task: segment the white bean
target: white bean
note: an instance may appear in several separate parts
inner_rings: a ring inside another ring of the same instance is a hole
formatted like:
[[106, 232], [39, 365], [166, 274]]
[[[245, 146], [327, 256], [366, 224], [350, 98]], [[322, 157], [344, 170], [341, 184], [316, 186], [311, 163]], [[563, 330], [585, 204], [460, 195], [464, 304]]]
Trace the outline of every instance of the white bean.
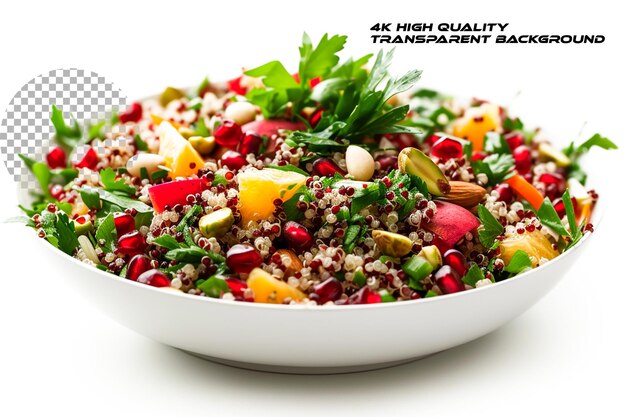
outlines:
[[350, 145], [347, 149], [345, 159], [348, 173], [353, 176], [355, 180], [362, 181], [367, 181], [372, 177], [375, 169], [375, 163], [373, 158], [369, 152], [363, 148], [355, 145]]
[[136, 177], [140, 177], [142, 168], [145, 168], [149, 174], [151, 174], [158, 170], [158, 166], [165, 164], [165, 158], [161, 155], [149, 153], [139, 153], [128, 160], [126, 168], [127, 168], [128, 173]]
[[256, 106], [248, 102], [241, 101], [239, 102], [234, 102], [229, 105], [224, 112], [224, 118], [232, 120], [239, 125], [243, 125], [247, 123], [255, 120], [256, 116]]

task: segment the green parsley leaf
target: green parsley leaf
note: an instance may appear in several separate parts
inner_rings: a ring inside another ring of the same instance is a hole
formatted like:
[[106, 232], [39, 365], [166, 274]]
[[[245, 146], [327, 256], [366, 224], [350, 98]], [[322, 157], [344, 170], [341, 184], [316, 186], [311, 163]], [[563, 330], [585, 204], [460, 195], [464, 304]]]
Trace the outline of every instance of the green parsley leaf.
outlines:
[[[140, 213], [148, 213], [152, 214], [153, 212], [152, 208], [144, 203], [138, 200], [123, 196], [111, 193], [105, 190], [99, 190], [101, 200], [106, 201], [119, 207], [122, 209], [133, 208]], [[91, 188], [85, 187], [81, 188], [89, 190]]]
[[477, 282], [486, 278], [481, 268], [477, 264], [473, 263], [470, 268], [462, 279], [465, 284], [475, 287]]
[[203, 207], [199, 205], [193, 205], [181, 220], [175, 229], [179, 232], [183, 231], [187, 227], [192, 224], [196, 216], [203, 212]]
[[511, 118], [507, 116], [504, 120], [503, 123], [503, 127], [505, 131], [523, 131], [524, 125], [522, 121], [518, 118]]
[[49, 168], [46, 163], [41, 162], [37, 162], [32, 165], [31, 169], [33, 173], [40, 185], [42, 191], [48, 200], [52, 198], [49, 191], [49, 185], [51, 177], [51, 173]]
[[493, 154], [488, 156], [481, 160], [473, 161], [472, 166], [476, 174], [483, 173], [487, 176], [489, 185], [496, 185], [511, 177], [514, 173], [513, 168], [515, 165], [513, 157], [509, 154]]
[[91, 209], [99, 210], [101, 207], [101, 202], [99, 193], [95, 190], [81, 189], [80, 192], [81, 198], [84, 204]]
[[288, 164], [283, 166], [273, 165], [269, 165], [264, 168], [274, 169], [282, 171], [295, 172], [304, 175], [308, 177], [309, 175], [307, 172], [294, 165]]
[[100, 171], [100, 178], [105, 190], [112, 192], [120, 192], [130, 196], [134, 195], [136, 193], [136, 189], [128, 184], [122, 179], [116, 180], [117, 173], [110, 167]]
[[23, 154], [18, 154], [19, 158], [24, 162], [28, 169], [32, 171], [32, 167], [37, 161]]
[[98, 227], [96, 233], [95, 238], [99, 245], [100, 245], [102, 241], [102, 249], [106, 252], [112, 252], [117, 241], [117, 233], [115, 225], [113, 213], [109, 213], [102, 221]]
[[500, 236], [504, 232], [504, 228], [488, 209], [482, 205], [478, 205], [478, 216], [484, 227], [478, 231], [480, 243], [486, 248], [492, 248], [496, 242], [496, 237]]
[[532, 269], [532, 263], [527, 253], [521, 250], [517, 250], [514, 254], [509, 263], [504, 269], [504, 270], [513, 274], [518, 274], [528, 269]]
[[102, 130], [105, 125], [106, 125], [106, 121], [101, 121], [97, 123], [89, 126], [88, 127], [88, 142], [90, 142], [97, 138], [103, 138], [104, 134]]
[[50, 171], [51, 177], [50, 182], [56, 184], [66, 185], [73, 180], [78, 176], [78, 170], [74, 168], [61, 168], [59, 169], [51, 169]]
[[245, 71], [244, 73], [249, 76], [262, 78], [264, 85], [268, 87], [280, 89], [298, 88], [298, 84], [289, 72], [287, 71], [282, 63], [278, 61], [272, 61], [255, 68]]
[[303, 201], [310, 202], [311, 200], [308, 188], [302, 185], [294, 194], [291, 198], [283, 203], [283, 208], [288, 220], [295, 220], [293, 221], [301, 220], [305, 215], [297, 209], [298, 202]]
[[425, 298], [429, 298], [438, 296], [440, 295], [431, 290], [428, 290], [424, 297]]
[[434, 90], [428, 89], [418, 89], [413, 93], [413, 97], [422, 98], [433, 99], [437, 99], [441, 97], [440, 93]]
[[64, 252], [69, 255], [72, 255], [75, 249], [78, 247], [79, 243], [76, 235], [74, 229], [74, 223], [68, 217], [64, 212], [58, 212], [57, 215], [56, 229], [58, 238], [58, 247]]
[[152, 240], [152, 243], [166, 248], [172, 250], [180, 248], [184, 246], [179, 242], [172, 236], [167, 234], [165, 234], [157, 237]]
[[193, 263], [200, 263], [201, 259], [205, 256], [209, 256], [209, 252], [197, 246], [192, 246], [190, 247], [181, 247], [169, 250], [165, 255], [166, 259], [170, 260], [174, 260], [182, 262]]
[[355, 60], [351, 58], [349, 58], [344, 62], [336, 66], [328, 75], [327, 79], [338, 78], [351, 80], [358, 84], [368, 76], [367, 71], [363, 68], [369, 61], [373, 54], [368, 54]]
[[338, 64], [339, 60], [337, 53], [343, 49], [348, 36], [341, 36], [335, 35], [329, 38], [328, 34], [324, 35], [315, 48], [313, 48], [311, 41], [308, 35], [304, 32], [300, 52], [300, 58], [299, 71], [300, 85], [306, 89], [310, 80], [317, 77], [324, 77]]
[[511, 154], [510, 148], [508, 144], [502, 135], [496, 132], [487, 132], [484, 139], [484, 151], [489, 154], [496, 154], [500, 155], [505, 154]]
[[[344, 237], [343, 246], [346, 253], [351, 253], [358, 242], [359, 238], [363, 235], [363, 231], [361, 225], [351, 225], [347, 227]], [[367, 229], [364, 225], [365, 232]]]
[[66, 151], [70, 151], [79, 143], [82, 136], [82, 132], [78, 123], [71, 114], [70, 116], [73, 120], [73, 126], [68, 126], [64, 120], [63, 113], [59, 108], [53, 105], [51, 111], [51, 121], [56, 131], [55, 139]]
[[617, 149], [617, 145], [607, 138], [602, 136], [598, 133], [594, 134], [594, 135], [577, 147], [573, 142], [566, 148], [562, 151], [570, 158], [571, 163], [568, 167], [568, 177], [576, 178], [578, 180], [584, 185], [586, 181], [587, 175], [585, 171], [581, 167], [579, 161], [580, 157], [588, 152], [594, 146], [599, 147], [606, 150]]
[[181, 220], [175, 229], [179, 232], [183, 232], [184, 239], [186, 243], [190, 246], [196, 245], [188, 227], [195, 221], [197, 216], [201, 213], [203, 213], [203, 207], [199, 205], [194, 205], [185, 215]]
[[350, 212], [353, 216], [358, 214], [362, 210], [367, 207], [373, 204], [381, 198], [381, 188], [380, 183], [374, 182], [376, 183], [369, 183], [367, 188], [357, 186], [353, 187], [355, 189], [355, 193], [352, 198], [352, 203], [350, 208]]
[[598, 133], [597, 133], [577, 147], [576, 152], [577, 155], [581, 155], [589, 151], [592, 147], [596, 146], [606, 150], [614, 149], [618, 149], [617, 145], [607, 138], [602, 136]]
[[570, 230], [573, 239], [577, 238], [583, 233], [579, 229], [577, 224], [575, 212], [571, 199], [569, 192], [567, 189], [562, 196], [562, 201], [563, 201]]
[[537, 211], [537, 215], [542, 224], [550, 228], [562, 236], [566, 236], [571, 237], [570, 233], [567, 230], [564, 226], [549, 198], [546, 197], [541, 205]]

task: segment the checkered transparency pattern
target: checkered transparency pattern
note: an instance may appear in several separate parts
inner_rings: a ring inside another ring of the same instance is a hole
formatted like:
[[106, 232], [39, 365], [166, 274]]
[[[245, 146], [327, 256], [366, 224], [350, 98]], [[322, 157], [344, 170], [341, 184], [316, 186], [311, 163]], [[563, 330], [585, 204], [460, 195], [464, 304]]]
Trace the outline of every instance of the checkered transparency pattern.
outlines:
[[3, 159], [9, 173], [20, 186], [29, 189], [38, 189], [38, 183], [17, 154], [21, 153], [37, 160], [43, 161], [48, 150], [55, 146], [53, 142], [54, 128], [50, 120], [51, 108], [53, 104], [63, 110], [65, 121], [71, 122], [70, 113], [82, 126], [101, 120], [108, 120], [114, 110], [126, 108], [126, 99], [117, 88], [96, 73], [80, 69], [57, 69], [32, 79], [14, 96], [10, 103], [0, 126], [0, 158]]

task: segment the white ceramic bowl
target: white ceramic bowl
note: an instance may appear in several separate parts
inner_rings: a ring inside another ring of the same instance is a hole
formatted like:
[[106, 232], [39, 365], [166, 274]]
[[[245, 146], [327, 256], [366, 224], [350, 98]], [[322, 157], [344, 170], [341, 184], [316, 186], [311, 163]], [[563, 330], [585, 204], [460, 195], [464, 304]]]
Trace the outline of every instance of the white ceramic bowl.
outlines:
[[[455, 294], [419, 300], [369, 305], [310, 307], [244, 303], [194, 296], [141, 284], [109, 274], [87, 265], [54, 248], [33, 233], [33, 239], [40, 242], [37, 251], [38, 259], [63, 273], [74, 287], [106, 314], [121, 324], [154, 340], [210, 360], [239, 367], [268, 371], [292, 373], [340, 373], [376, 369], [414, 360], [460, 345], [490, 333], [525, 311], [553, 288], [581, 255], [591, 235], [587, 235], [571, 250], [542, 266], [500, 283]], [[601, 198], [593, 214], [593, 222], [597, 227], [603, 207]], [[22, 203], [27, 201], [26, 192], [19, 196]]]

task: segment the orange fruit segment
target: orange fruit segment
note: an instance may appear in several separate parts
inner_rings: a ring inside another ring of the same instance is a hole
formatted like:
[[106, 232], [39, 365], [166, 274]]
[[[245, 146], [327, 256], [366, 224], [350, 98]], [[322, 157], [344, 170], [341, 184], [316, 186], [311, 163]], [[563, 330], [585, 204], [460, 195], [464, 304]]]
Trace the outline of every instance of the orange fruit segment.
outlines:
[[282, 304], [285, 298], [289, 297], [295, 300], [301, 300], [306, 297], [302, 292], [283, 281], [275, 278], [267, 272], [259, 268], [255, 268], [250, 273], [246, 282], [248, 287], [254, 291], [254, 301], [261, 303], [269, 303]]
[[541, 258], [550, 260], [558, 256], [559, 252], [553, 248], [551, 242], [542, 232], [536, 230], [532, 232], [526, 232], [522, 234], [511, 234], [502, 241], [500, 247], [500, 258], [508, 265], [515, 253], [519, 250], [526, 252], [531, 260], [533, 267], [537, 267]]
[[499, 112], [499, 107], [493, 104], [485, 103], [478, 107], [471, 107], [466, 110], [462, 118], [458, 119], [454, 124], [453, 130], [452, 134], [457, 137], [469, 140], [472, 144], [474, 151], [482, 151], [485, 134], [490, 131], [499, 131], [501, 127], [501, 118]]
[[239, 188], [239, 210], [241, 214], [244, 226], [250, 221], [259, 221], [271, 218], [275, 209], [274, 202], [277, 198], [283, 201], [290, 199], [305, 182], [307, 177], [299, 173], [268, 168], [260, 170], [250, 169], [243, 172], [238, 175]]
[[[153, 113], [150, 113], [150, 115], [152, 122], [155, 126], [158, 126], [164, 121], [166, 120], [161, 117]], [[168, 122], [173, 125], [177, 129], [181, 127], [181, 125], [175, 122], [171, 121]]]
[[172, 124], [164, 120], [159, 126], [157, 133], [158, 133], [160, 142], [159, 149], [159, 155], [163, 156], [167, 167], [171, 170], [169, 175], [171, 178], [182, 177], [188, 177], [197, 173], [204, 165], [204, 160], [188, 141], [184, 138]]

